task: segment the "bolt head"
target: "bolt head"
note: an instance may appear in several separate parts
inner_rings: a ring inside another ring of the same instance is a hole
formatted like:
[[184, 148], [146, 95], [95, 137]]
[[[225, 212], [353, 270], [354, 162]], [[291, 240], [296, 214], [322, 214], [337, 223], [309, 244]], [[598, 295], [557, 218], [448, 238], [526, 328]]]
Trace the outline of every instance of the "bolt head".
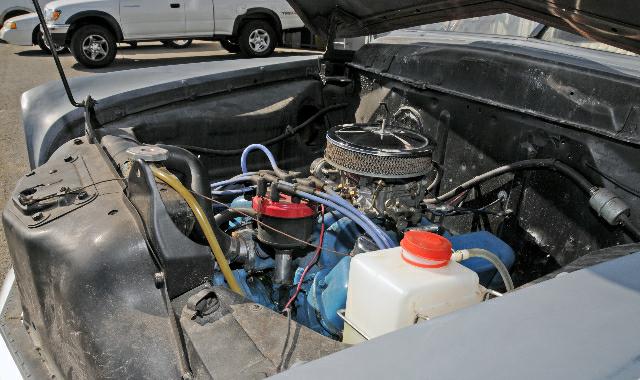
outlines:
[[260, 310], [261, 310], [262, 307], [261, 306], [257, 304], [254, 304], [250, 306], [250, 310], [256, 312]]
[[35, 221], [40, 221], [44, 219], [44, 214], [42, 212], [38, 212], [32, 216], [32, 219]]
[[164, 285], [165, 277], [164, 273], [162, 272], [156, 272], [154, 275], [154, 280], [156, 287], [160, 288], [161, 287]]

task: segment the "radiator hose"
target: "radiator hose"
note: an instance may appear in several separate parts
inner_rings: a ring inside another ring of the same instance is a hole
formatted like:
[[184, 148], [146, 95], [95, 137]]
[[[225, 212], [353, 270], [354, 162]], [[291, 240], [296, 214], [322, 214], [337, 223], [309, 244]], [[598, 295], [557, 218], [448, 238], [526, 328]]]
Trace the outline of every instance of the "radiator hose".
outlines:
[[184, 198], [188, 205], [191, 209], [203, 232], [210, 247], [216, 261], [230, 289], [240, 295], [244, 294], [233, 274], [225, 256], [222, 250], [207, 216], [198, 202], [188, 189], [172, 174], [164, 170], [152, 165], [151, 169], [155, 177], [168, 185]]

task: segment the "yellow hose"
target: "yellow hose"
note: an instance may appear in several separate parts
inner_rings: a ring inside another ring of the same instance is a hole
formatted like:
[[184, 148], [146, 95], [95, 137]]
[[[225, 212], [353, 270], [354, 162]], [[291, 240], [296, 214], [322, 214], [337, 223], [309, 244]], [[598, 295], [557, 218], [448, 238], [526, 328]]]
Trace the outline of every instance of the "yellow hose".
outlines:
[[213, 253], [214, 257], [220, 268], [227, 283], [231, 290], [241, 295], [244, 295], [242, 290], [236, 280], [217, 240], [210, 223], [203, 209], [189, 190], [172, 174], [151, 164], [151, 169], [155, 177], [164, 182], [181, 195], [193, 212], [206, 238]]

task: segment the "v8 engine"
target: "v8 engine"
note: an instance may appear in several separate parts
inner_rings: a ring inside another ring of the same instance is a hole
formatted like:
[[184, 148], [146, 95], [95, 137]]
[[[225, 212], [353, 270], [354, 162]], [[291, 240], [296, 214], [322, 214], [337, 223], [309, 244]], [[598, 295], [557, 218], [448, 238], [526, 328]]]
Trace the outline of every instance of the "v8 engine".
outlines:
[[[229, 206], [217, 220], [219, 227], [236, 238], [250, 241], [239, 246], [250, 247], [249, 251], [240, 253], [233, 273], [246, 295], [254, 301], [277, 311], [286, 310], [300, 323], [326, 336], [342, 339], [346, 323], [360, 338], [369, 336], [350, 323], [347, 295], [349, 289], [358, 288], [350, 274], [352, 262], [374, 251], [389, 250], [388, 255], [400, 257], [397, 245], [411, 233], [423, 235], [418, 245], [444, 244], [443, 261], [446, 265], [453, 250], [476, 249], [481, 257], [461, 256], [460, 272], [476, 279], [476, 286], [470, 285], [470, 300], [481, 300], [484, 287], [502, 285], [497, 266], [503, 275], [514, 262], [514, 253], [509, 246], [487, 231], [457, 235], [445, 230], [432, 220], [436, 215], [433, 208], [425, 200], [438, 184], [440, 177], [437, 166], [432, 162], [432, 146], [426, 137], [415, 131], [387, 126], [384, 120], [378, 123], [339, 125], [329, 130], [326, 137], [327, 145], [324, 156], [311, 164], [308, 177], [280, 169], [268, 149], [259, 145], [249, 146], [242, 156], [242, 175], [212, 184], [213, 196], [218, 199], [233, 199]], [[247, 159], [253, 150], [260, 150], [269, 157], [272, 169], [253, 172], [247, 171]], [[426, 256], [418, 259], [418, 265], [406, 264], [407, 273], [399, 272], [390, 276], [406, 277], [415, 268], [438, 270], [439, 266], [421, 262], [430, 259], [428, 247]], [[213, 280], [218, 286], [226, 283], [223, 274], [218, 271]], [[425, 273], [418, 273], [417, 279], [426, 279]], [[351, 299], [348, 304], [358, 304], [357, 300]], [[411, 323], [416, 321], [417, 315], [410, 317]]]

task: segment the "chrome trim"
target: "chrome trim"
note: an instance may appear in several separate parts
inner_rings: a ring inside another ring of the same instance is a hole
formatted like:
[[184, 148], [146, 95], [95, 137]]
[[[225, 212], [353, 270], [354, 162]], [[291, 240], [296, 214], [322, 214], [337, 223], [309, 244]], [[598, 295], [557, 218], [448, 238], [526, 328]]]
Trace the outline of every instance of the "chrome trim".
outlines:
[[[70, 25], [64, 24], [47, 24], [47, 26], [51, 33], [65, 33], [69, 31]], [[39, 28], [42, 30], [42, 27]]]

